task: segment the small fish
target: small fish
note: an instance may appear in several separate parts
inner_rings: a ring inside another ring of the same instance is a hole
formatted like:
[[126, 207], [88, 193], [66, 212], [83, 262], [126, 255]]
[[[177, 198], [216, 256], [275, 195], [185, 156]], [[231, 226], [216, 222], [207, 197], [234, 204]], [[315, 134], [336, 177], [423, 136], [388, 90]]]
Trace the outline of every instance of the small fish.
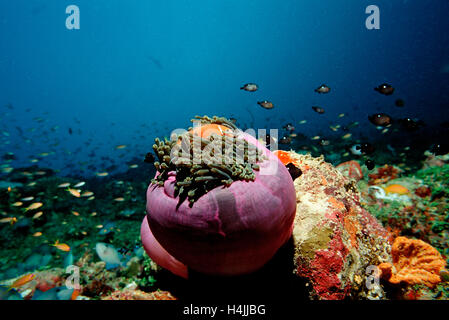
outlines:
[[13, 225], [18, 221], [16, 217], [6, 217], [8, 218], [4, 218], [0, 219], [0, 223], [11, 223], [9, 224]]
[[293, 180], [294, 182], [294, 180], [302, 175], [302, 171], [292, 163], [288, 163], [286, 166]]
[[244, 85], [239, 89], [244, 90], [250, 92], [254, 92], [258, 90], [258, 88], [259, 88], [257, 84], [253, 83], [248, 83]]
[[374, 169], [375, 165], [375, 164], [372, 160], [368, 159], [365, 162], [365, 164], [368, 170], [370, 170]]
[[41, 211], [37, 212], [37, 213], [33, 215], [32, 219], [36, 219], [43, 215], [43, 213], [44, 212]]
[[89, 197], [93, 195], [94, 193], [90, 191], [86, 191], [82, 193], [81, 196], [82, 197]]
[[392, 122], [392, 118], [388, 115], [384, 113], [377, 113], [379, 114], [375, 114], [368, 116], [369, 121], [373, 124], [377, 126], [385, 127], [390, 125]]
[[31, 273], [32, 274], [27, 274], [21, 277], [16, 280], [8, 287], [8, 291], [12, 290], [13, 288], [17, 288], [22, 286], [32, 281], [36, 276], [35, 274]]
[[307, 120], [303, 120], [299, 121], [299, 124], [303, 124], [307, 123]]
[[14, 203], [13, 202], [12, 206], [16, 207], [24, 205], [22, 204], [24, 203], [19, 201]]
[[321, 94], [329, 93], [331, 89], [327, 85], [323, 84], [316, 89], [314, 91]]
[[48, 174], [44, 171], [38, 171], [33, 174], [37, 175], [44, 175]]
[[263, 101], [258, 101], [257, 104], [266, 109], [270, 109], [274, 108], [274, 106], [272, 102], [265, 100]]
[[97, 225], [96, 228], [102, 229], [103, 227], [103, 225], [99, 224], [101, 225]]
[[288, 131], [294, 131], [295, 129], [295, 128], [291, 123], [287, 123], [287, 124], [283, 126], [283, 130], [284, 129]]
[[400, 107], [404, 107], [405, 103], [403, 99], [397, 99], [395, 102], [395, 106]]
[[38, 237], [42, 236], [42, 232], [35, 232], [32, 236], [34, 237]]
[[338, 129], [336, 126], [331, 126], [333, 125], [329, 126], [330, 129], [335, 132], [339, 130]]
[[25, 212], [29, 211], [30, 210], [34, 210], [39, 208], [43, 206], [43, 203], [39, 202], [38, 202], [31, 204], [31, 205], [26, 208], [25, 207]]
[[389, 130], [390, 129], [386, 128], [382, 130], [381, 133], [384, 134], [388, 132]]
[[312, 137], [311, 140], [319, 140], [320, 138], [321, 137], [317, 135], [317, 136]]
[[89, 201], [96, 199], [95, 198], [95, 196], [92, 196], [86, 199]]
[[36, 163], [40, 160], [36, 159], [30, 159], [30, 162], [32, 163]]
[[344, 117], [345, 115], [345, 113], [341, 113], [337, 116], [340, 118]]
[[149, 152], [145, 155], [144, 162], [147, 163], [154, 163], [155, 159], [154, 155], [150, 152]]
[[76, 216], [77, 216], [81, 215], [76, 211], [72, 211], [72, 214]]
[[393, 94], [393, 93], [395, 89], [390, 85], [386, 83], [384, 83], [378, 86], [379, 87], [374, 88], [374, 90], [384, 95], [389, 95]]
[[96, 176], [100, 177], [104, 177], [108, 175], [108, 172], [98, 172], [97, 171]]
[[125, 199], [122, 197], [117, 197], [119, 198], [115, 198], [114, 200], [119, 202], [123, 202]]
[[316, 112], [320, 114], [326, 113], [325, 112], [325, 110], [323, 108], [316, 106], [312, 106], [312, 109]]
[[81, 196], [79, 190], [71, 188], [69, 188], [66, 190], [72, 194], [72, 195], [76, 197], [80, 197]]
[[344, 154], [343, 152], [343, 157], [345, 157], [349, 156], [349, 152], [345, 152]]
[[322, 139], [320, 142], [320, 143], [322, 146], [326, 146], [330, 145], [330, 140]]
[[134, 169], [134, 168], [138, 168], [138, 165], [136, 164], [133, 164], [129, 165], [129, 168]]
[[70, 186], [70, 183], [66, 182], [68, 183], [63, 183], [58, 185], [58, 188], [65, 188]]
[[31, 201], [35, 198], [32, 196], [28, 197], [27, 197], [20, 199], [23, 201]]
[[60, 241], [56, 240], [55, 244], [51, 245], [62, 251], [67, 252], [71, 250], [71, 249], [67, 244], [63, 243], [59, 243], [59, 242]]
[[96, 216], [97, 214], [97, 212], [93, 212], [92, 211], [91, 216]]
[[73, 186], [75, 188], [81, 187], [85, 185], [85, 183], [86, 182], [82, 181], [78, 183]]
[[125, 144], [121, 145], [118, 145], [114, 148], [118, 150], [120, 149], [123, 149], [127, 147], [127, 145], [123, 145]]
[[348, 133], [344, 135], [343, 134], [342, 139], [347, 139], [351, 138], [352, 134], [350, 133]]
[[33, 182], [28, 183], [28, 184], [26, 185], [31, 187], [36, 185], [37, 183], [33, 181]]

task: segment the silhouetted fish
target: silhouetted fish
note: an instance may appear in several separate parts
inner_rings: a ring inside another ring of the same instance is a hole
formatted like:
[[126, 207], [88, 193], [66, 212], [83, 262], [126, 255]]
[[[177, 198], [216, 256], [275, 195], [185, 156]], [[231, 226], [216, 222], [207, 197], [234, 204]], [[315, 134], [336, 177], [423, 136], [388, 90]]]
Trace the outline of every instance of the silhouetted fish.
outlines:
[[393, 94], [393, 93], [395, 89], [390, 85], [386, 83], [384, 83], [378, 86], [379, 87], [374, 88], [374, 90], [380, 93], [385, 95], [389, 95]]

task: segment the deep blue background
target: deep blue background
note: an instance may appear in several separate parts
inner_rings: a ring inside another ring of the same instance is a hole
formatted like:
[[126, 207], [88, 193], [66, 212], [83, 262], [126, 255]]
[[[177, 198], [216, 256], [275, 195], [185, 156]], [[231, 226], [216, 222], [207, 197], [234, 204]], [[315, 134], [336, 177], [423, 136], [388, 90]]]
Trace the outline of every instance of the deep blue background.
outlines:
[[[250, 124], [253, 116], [255, 127], [275, 128], [307, 118], [308, 123], [297, 129], [310, 136], [328, 131], [329, 123], [338, 123], [337, 115], [342, 112], [349, 114], [345, 121], [359, 121], [366, 135], [379, 135], [378, 131], [367, 122], [367, 115], [376, 112], [386, 112], [395, 117], [419, 117], [431, 125], [449, 119], [449, 73], [440, 72], [449, 64], [449, 1], [438, 0], [430, 2], [398, 0], [373, 1], [223, 0], [196, 1], [172, 0], [75, 0], [71, 1], [43, 0], [0, 1], [0, 102], [1, 118], [0, 153], [13, 152], [20, 158], [17, 164], [25, 164], [41, 152], [55, 152], [42, 162], [60, 169], [64, 163], [96, 162], [101, 155], [115, 157], [121, 154], [123, 161], [135, 155], [140, 156], [150, 150], [155, 136], [168, 135], [171, 129], [188, 126], [193, 115], [217, 115], [237, 118], [241, 124]], [[380, 7], [381, 13], [381, 30], [365, 29], [365, 8], [372, 3]], [[71, 4], [79, 5], [81, 13], [81, 30], [67, 30], [65, 7]], [[391, 83], [396, 89], [394, 97], [385, 97], [374, 91], [374, 87], [384, 82]], [[244, 92], [238, 88], [246, 82], [257, 82], [261, 89], [255, 93]], [[329, 95], [319, 95], [313, 91], [324, 82], [333, 89]], [[271, 110], [262, 109], [254, 102], [265, 99], [273, 101], [276, 107]], [[312, 105], [320, 105], [327, 110], [323, 116], [310, 111]], [[393, 106], [396, 98], [402, 98], [407, 102], [404, 109]], [[116, 144], [127, 144], [129, 148], [119, 151], [113, 149]], [[93, 151], [96, 156], [89, 159], [86, 155]], [[3, 107], [10, 102], [14, 109]], [[70, 126], [74, 134], [67, 134]]]

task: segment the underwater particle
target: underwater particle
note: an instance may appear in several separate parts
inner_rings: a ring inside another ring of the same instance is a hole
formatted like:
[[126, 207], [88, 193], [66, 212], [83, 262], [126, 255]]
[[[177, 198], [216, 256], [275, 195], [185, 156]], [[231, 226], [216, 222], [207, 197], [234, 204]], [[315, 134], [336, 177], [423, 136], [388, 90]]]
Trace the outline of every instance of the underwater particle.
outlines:
[[320, 94], [325, 94], [330, 92], [331, 88], [326, 85], [327, 84], [323, 84], [321, 85], [317, 88], [314, 91]]
[[384, 95], [389, 95], [393, 94], [393, 93], [395, 89], [390, 85], [386, 83], [384, 83], [378, 86], [379, 87], [374, 88], [374, 90]]
[[31, 204], [31, 205], [26, 208], [25, 207], [25, 212], [32, 210], [38, 209], [39, 208], [43, 206], [43, 203], [39, 202], [38, 202]]
[[405, 103], [403, 99], [397, 99], [395, 102], [395, 106], [400, 107], [404, 107]]
[[115, 149], [120, 150], [120, 149], [124, 149], [128, 146], [124, 144], [122, 145], [117, 145], [115, 148]]
[[312, 106], [312, 108], [316, 113], [320, 114], [324, 114], [325, 112], [326, 111], [322, 108], [318, 106]]
[[53, 246], [57, 248], [57, 249], [62, 251], [67, 252], [71, 250], [70, 246], [66, 245], [68, 244], [63, 243], [59, 243], [59, 239], [58, 241], [57, 239], [55, 243], [50, 246]]
[[368, 158], [365, 162], [365, 164], [368, 170], [370, 170], [374, 169], [375, 165], [374, 161], [373, 161], [369, 159]]
[[107, 172], [96, 172], [95, 175], [99, 177], [103, 177], [108, 176], [109, 173]]
[[302, 173], [301, 169], [297, 167], [292, 163], [288, 163], [286, 166], [293, 180], [294, 182], [294, 180], [302, 175]]
[[266, 109], [270, 109], [274, 108], [274, 106], [272, 102], [265, 100], [263, 101], [258, 101], [257, 104]]
[[35, 232], [32, 236], [34, 237], [38, 237], [42, 236], [42, 232]]
[[377, 126], [384, 127], [388, 126], [391, 124], [392, 120], [390, 116], [384, 113], [379, 113], [375, 114], [368, 116], [369, 121], [373, 124]]
[[22, 204], [24, 203], [19, 201], [17, 202], [16, 202], [10, 205], [16, 207], [24, 205]]
[[147, 163], [154, 163], [155, 159], [154, 155], [150, 152], [149, 152], [145, 155], [144, 162]]
[[246, 84], [245, 84], [241, 87], [239, 88], [242, 90], [248, 91], [249, 92], [253, 92], [257, 91], [259, 87], [258, 86], [257, 84], [253, 83], [248, 83]]
[[79, 198], [81, 195], [79, 191], [79, 190], [71, 188], [68, 188], [67, 191], [73, 196]]
[[44, 212], [40, 211], [36, 213], [35, 213], [32, 218], [33, 219], [37, 219], [44, 214], [42, 213]]

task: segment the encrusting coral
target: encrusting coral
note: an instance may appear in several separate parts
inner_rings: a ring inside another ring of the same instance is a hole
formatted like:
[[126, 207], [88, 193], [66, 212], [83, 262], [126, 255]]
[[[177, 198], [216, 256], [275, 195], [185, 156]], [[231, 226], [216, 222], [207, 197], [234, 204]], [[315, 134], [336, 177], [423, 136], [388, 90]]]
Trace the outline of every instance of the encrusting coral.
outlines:
[[440, 271], [444, 268], [446, 263], [438, 251], [429, 244], [421, 240], [410, 239], [400, 236], [395, 239], [393, 243], [391, 252], [393, 261], [393, 265], [389, 263], [381, 263], [378, 267], [381, 272], [381, 277], [393, 284], [398, 284], [402, 282], [409, 284], [409, 285], [420, 284], [432, 287], [441, 282]]

